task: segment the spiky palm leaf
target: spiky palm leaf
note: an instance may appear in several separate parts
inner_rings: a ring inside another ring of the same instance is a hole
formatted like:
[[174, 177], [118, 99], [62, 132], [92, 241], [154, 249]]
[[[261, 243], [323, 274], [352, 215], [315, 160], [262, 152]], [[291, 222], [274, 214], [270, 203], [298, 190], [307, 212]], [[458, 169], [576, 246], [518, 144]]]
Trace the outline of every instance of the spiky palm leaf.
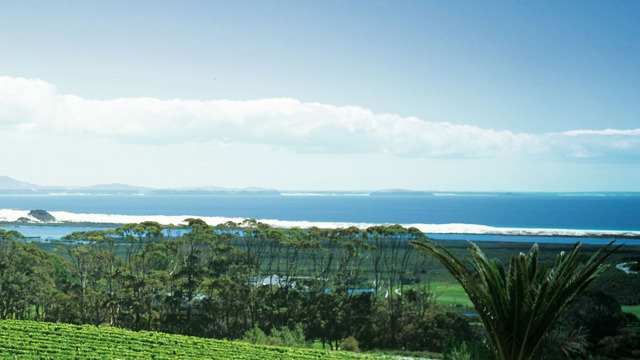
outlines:
[[535, 243], [528, 253], [511, 258], [508, 273], [498, 259], [489, 260], [477, 245], [470, 242], [473, 261], [465, 257], [472, 267], [473, 271], [467, 268], [464, 262], [448, 250], [431, 240], [425, 242], [415, 241], [410, 242], [416, 247], [425, 250], [439, 260], [462, 286], [477, 310], [489, 334], [499, 360], [531, 360], [536, 353], [545, 334], [549, 331], [569, 302], [584, 290], [604, 268], [604, 260], [621, 245], [611, 248], [612, 242], [598, 250], [591, 258], [583, 262], [585, 255], [579, 253], [582, 245], [577, 242], [569, 253], [560, 252], [552, 269], [550, 263], [538, 264], [538, 247]]

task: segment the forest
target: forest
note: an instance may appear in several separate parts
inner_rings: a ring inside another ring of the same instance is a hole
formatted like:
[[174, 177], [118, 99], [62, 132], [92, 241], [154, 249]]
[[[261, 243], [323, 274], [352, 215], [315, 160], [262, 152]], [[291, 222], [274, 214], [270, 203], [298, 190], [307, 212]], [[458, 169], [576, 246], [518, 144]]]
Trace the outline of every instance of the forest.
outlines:
[[[355, 347], [364, 350], [386, 350], [430, 356], [447, 356], [461, 349], [479, 359], [495, 357], [473, 307], [439, 303], [440, 284], [452, 281], [438, 261], [409, 242], [426, 240], [425, 235], [416, 229], [397, 225], [333, 229], [273, 228], [252, 219], [213, 227], [198, 219], [186, 219], [186, 226], [163, 226], [154, 222], [123, 225], [115, 229], [72, 233], [52, 244], [31, 243], [18, 232], [0, 230], [0, 318], [115, 327], [136, 331], [144, 330], [228, 340], [265, 341], [274, 345], [294, 345], [283, 341], [282, 333], [298, 334], [303, 343], [317, 341], [328, 349], [345, 348], [345, 338], [355, 342]], [[544, 358], [637, 358], [640, 353], [637, 317], [621, 311], [620, 303], [638, 305], [638, 276], [609, 268], [574, 304], [544, 341]], [[501, 244], [487, 252], [504, 261], [529, 245]], [[621, 248], [614, 257], [615, 261], [632, 259], [634, 252]], [[560, 245], [550, 245], [543, 252], [545, 261], [553, 259]], [[450, 241], [452, 251], [464, 255], [466, 243]]]

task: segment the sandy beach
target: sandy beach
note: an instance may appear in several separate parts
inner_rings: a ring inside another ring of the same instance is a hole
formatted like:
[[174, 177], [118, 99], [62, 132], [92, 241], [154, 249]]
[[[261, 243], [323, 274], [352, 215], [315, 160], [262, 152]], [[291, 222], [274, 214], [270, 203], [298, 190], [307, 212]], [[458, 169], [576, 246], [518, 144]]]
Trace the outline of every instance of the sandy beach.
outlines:
[[[103, 224], [115, 224], [138, 223], [146, 221], [154, 221], [164, 225], [179, 225], [186, 224], [185, 220], [189, 218], [196, 218], [204, 220], [208, 224], [214, 226], [231, 221], [237, 223], [243, 222], [244, 218], [236, 217], [213, 217], [186, 215], [127, 215], [83, 213], [75, 213], [60, 211], [52, 211], [48, 212], [57, 220], [50, 222], [44, 223], [29, 215], [30, 210], [12, 209], [0, 209], [0, 222], [26, 224], [66, 224], [70, 223]], [[506, 228], [472, 224], [453, 223], [449, 224], [413, 224], [400, 224], [406, 227], [414, 227], [425, 233], [432, 234], [469, 234], [492, 235], [529, 236], [609, 237], [640, 237], [640, 231], [599, 230], [536, 228]], [[387, 224], [339, 222], [286, 221], [274, 219], [255, 219], [272, 227], [287, 228], [297, 227], [304, 228], [316, 227], [321, 228], [346, 228], [352, 226], [362, 229], [377, 225], [390, 225]], [[29, 222], [19, 222], [20, 218], [29, 219]]]

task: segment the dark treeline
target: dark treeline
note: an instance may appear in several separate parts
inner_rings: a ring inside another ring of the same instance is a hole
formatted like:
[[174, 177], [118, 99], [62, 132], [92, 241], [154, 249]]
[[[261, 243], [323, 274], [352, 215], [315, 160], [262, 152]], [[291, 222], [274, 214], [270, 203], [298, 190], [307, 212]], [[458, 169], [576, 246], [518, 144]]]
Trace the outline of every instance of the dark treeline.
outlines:
[[408, 243], [425, 237], [418, 229], [398, 226], [377, 226], [366, 229], [273, 228], [253, 220], [213, 227], [197, 219], [188, 219], [185, 227], [162, 226], [154, 222], [124, 225], [114, 230], [104, 231], [76, 232], [65, 237], [66, 242], [55, 253], [43, 251], [15, 231], [0, 231], [0, 318], [26, 319], [79, 324], [106, 325], [135, 330], [148, 330], [225, 339], [240, 339], [248, 331], [258, 328], [268, 334], [279, 329], [301, 327], [307, 340], [317, 339], [334, 349], [344, 338], [355, 337], [363, 349], [397, 349], [442, 352], [454, 340], [471, 344], [479, 338], [467, 318], [437, 305], [435, 295], [430, 286], [430, 260]]

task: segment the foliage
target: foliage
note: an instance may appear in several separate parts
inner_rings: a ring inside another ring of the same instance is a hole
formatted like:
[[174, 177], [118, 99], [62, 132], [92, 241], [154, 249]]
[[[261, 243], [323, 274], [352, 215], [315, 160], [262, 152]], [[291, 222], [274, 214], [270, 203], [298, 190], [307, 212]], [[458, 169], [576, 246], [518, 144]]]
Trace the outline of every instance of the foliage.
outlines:
[[400, 341], [404, 348], [414, 351], [419, 350], [425, 350], [442, 353], [446, 348], [451, 339], [455, 339], [458, 341], [472, 341], [474, 337], [472, 330], [467, 321], [462, 315], [449, 311], [440, 311], [436, 312], [429, 312], [421, 319], [411, 322], [404, 326], [400, 335]]
[[638, 320], [634, 315], [623, 313], [621, 307], [613, 296], [590, 288], [575, 300], [569, 307], [567, 311], [559, 320], [557, 325], [546, 339], [545, 359], [565, 359], [569, 356], [576, 357], [584, 357], [588, 354], [598, 354], [606, 358], [637, 358], [640, 353], [640, 337], [634, 329], [630, 328], [628, 324]]
[[601, 291], [596, 291], [589, 289], [579, 296], [569, 307], [566, 313], [560, 318], [558, 327], [563, 327], [569, 331], [576, 329], [583, 329], [586, 333], [586, 340], [593, 344], [597, 343], [602, 338], [615, 335], [620, 329], [626, 325], [626, 319], [620, 305], [614, 297]]
[[265, 344], [266, 342], [266, 335], [259, 327], [255, 326], [254, 327], [244, 333], [242, 340], [251, 344]]
[[342, 342], [341, 347], [342, 350], [354, 352], [360, 352], [358, 340], [353, 337], [354, 336], [349, 336]]
[[272, 329], [271, 333], [269, 337], [273, 338], [277, 340], [277, 341], [273, 343], [280, 343], [284, 346], [294, 348], [303, 348], [308, 347], [308, 344], [306, 343], [304, 334], [302, 328], [300, 324], [296, 324], [294, 330], [284, 327], [277, 329]]
[[597, 353], [608, 358], [635, 359], [640, 358], [640, 334], [637, 329], [636, 329], [626, 327], [621, 329], [618, 333], [612, 336], [608, 336], [603, 338], [598, 341], [595, 348]]
[[50, 299], [55, 296], [55, 286], [53, 278], [54, 272], [48, 254], [29, 243], [25, 243], [25, 238], [17, 232], [0, 230], [0, 319], [16, 318], [21, 319], [32, 317], [37, 320], [41, 318], [42, 314], [49, 305]]
[[[452, 279], [433, 258], [422, 256], [408, 241], [425, 239], [417, 229], [398, 226], [376, 226], [366, 229], [274, 228], [251, 219], [238, 223], [231, 222], [213, 227], [198, 219], [186, 219], [186, 226], [164, 226], [150, 221], [137, 224], [125, 224], [113, 230], [100, 230], [72, 233], [56, 244], [37, 244], [46, 249], [59, 248], [55, 253], [41, 251], [16, 232], [0, 232], [0, 314], [11, 319], [30, 319], [171, 333], [221, 339], [245, 339], [262, 344], [305, 346], [305, 340], [318, 340], [324, 348], [338, 349], [349, 335], [358, 340], [362, 351], [401, 349], [412, 352], [443, 352], [451, 339], [465, 342], [476, 356], [484, 350], [482, 327], [469, 325], [475, 318], [463, 316], [458, 313], [472, 312], [459, 305], [469, 301], [459, 285], [444, 285]], [[496, 254], [504, 258], [523, 245], [503, 244], [499, 248], [488, 246]], [[463, 251], [459, 241], [447, 242], [457, 254]], [[253, 328], [265, 332], [263, 339]]]
[[85, 326], [28, 321], [0, 320], [0, 357], [7, 358], [34, 359], [166, 359], [232, 359], [236, 360], [253, 359], [334, 359], [338, 360], [359, 359], [375, 359], [380, 357], [368, 355], [355, 355], [345, 352], [328, 352], [319, 350], [287, 348], [208, 339], [143, 331], [135, 332], [106, 327]]
[[446, 249], [433, 241], [425, 242], [412, 241], [413, 245], [428, 252], [440, 260], [467, 292], [488, 332], [498, 359], [516, 360], [533, 358], [540, 347], [542, 339], [548, 333], [560, 314], [566, 309], [568, 303], [585, 289], [590, 282], [603, 270], [604, 261], [617, 247], [610, 249], [612, 243], [603, 247], [583, 264], [584, 255], [580, 255], [581, 244], [576, 244], [569, 253], [560, 252], [553, 269], [549, 263], [538, 266], [538, 248], [535, 244], [527, 255], [521, 253], [518, 257], [511, 257], [508, 273], [499, 260], [489, 260], [478, 246], [471, 243], [471, 251], [474, 262], [467, 258], [475, 272], [468, 270], [462, 261]]
[[470, 350], [468, 348], [466, 342], [462, 342], [456, 346], [451, 347], [450, 349], [443, 354], [443, 360], [470, 360], [472, 359]]
[[612, 266], [607, 268], [591, 285], [590, 289], [597, 291], [601, 291], [605, 293], [615, 295], [615, 297], [620, 304], [629, 305], [640, 304], [640, 274], [628, 274]]

